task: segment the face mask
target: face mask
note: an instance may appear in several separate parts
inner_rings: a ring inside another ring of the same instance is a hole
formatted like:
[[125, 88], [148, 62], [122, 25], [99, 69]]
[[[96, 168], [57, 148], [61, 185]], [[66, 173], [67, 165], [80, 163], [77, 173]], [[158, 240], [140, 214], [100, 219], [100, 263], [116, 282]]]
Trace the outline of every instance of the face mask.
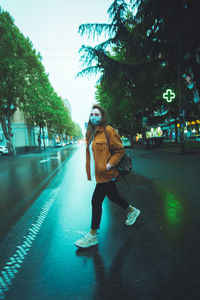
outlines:
[[102, 117], [100, 116], [90, 116], [90, 121], [92, 125], [99, 125], [101, 121]]

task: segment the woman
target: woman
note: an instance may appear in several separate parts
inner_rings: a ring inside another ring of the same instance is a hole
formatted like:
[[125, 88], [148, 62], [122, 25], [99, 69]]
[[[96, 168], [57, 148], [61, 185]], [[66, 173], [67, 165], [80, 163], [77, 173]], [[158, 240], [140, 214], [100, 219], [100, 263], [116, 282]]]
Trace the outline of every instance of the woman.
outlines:
[[[112, 201], [128, 211], [126, 223], [127, 226], [133, 225], [140, 213], [140, 210], [135, 208], [127, 203], [119, 194], [116, 188], [116, 179], [119, 174], [118, 170], [115, 167], [124, 155], [124, 148], [119, 135], [115, 129], [110, 126], [106, 126], [106, 115], [104, 110], [101, 106], [96, 104], [97, 105], [93, 105], [88, 124], [86, 136], [86, 141], [87, 145], [86, 150], [86, 171], [88, 180], [92, 180], [94, 176], [96, 180], [96, 186], [92, 198], [92, 219], [91, 230], [83, 237], [75, 242], [75, 246], [82, 248], [90, 247], [98, 244], [97, 230], [99, 229], [102, 212], [102, 204], [105, 197], [106, 196]], [[110, 142], [111, 153], [110, 153], [105, 134], [105, 129]]]

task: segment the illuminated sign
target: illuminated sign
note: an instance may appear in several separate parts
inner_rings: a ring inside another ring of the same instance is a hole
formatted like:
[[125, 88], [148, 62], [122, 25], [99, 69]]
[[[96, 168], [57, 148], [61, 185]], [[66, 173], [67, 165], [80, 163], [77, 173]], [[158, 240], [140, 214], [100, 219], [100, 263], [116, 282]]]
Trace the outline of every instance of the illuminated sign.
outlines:
[[167, 102], [172, 102], [173, 98], [174, 100], [176, 96], [175, 94], [171, 89], [167, 89], [165, 93], [163, 93], [163, 99], [167, 100]]
[[200, 124], [200, 120], [195, 120], [197, 121], [193, 121], [187, 122], [187, 125], [191, 125]]

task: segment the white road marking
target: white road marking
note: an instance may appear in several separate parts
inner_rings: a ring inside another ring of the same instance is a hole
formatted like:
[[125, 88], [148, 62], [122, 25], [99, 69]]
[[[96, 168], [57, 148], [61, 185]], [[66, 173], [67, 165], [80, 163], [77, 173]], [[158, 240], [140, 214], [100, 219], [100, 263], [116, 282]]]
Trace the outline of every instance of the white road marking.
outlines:
[[4, 299], [8, 291], [14, 280], [26, 257], [32, 246], [35, 239], [38, 234], [41, 227], [45, 220], [50, 209], [52, 205], [55, 200], [56, 191], [54, 191], [50, 197], [50, 199], [46, 201], [41, 210], [41, 211], [37, 217], [35, 222], [28, 228], [27, 233], [23, 238], [22, 243], [16, 247], [16, 249], [14, 253], [5, 264], [2, 271], [0, 273], [0, 299]]
[[45, 159], [47, 160], [41, 160], [40, 163], [43, 163], [49, 161], [49, 159]]

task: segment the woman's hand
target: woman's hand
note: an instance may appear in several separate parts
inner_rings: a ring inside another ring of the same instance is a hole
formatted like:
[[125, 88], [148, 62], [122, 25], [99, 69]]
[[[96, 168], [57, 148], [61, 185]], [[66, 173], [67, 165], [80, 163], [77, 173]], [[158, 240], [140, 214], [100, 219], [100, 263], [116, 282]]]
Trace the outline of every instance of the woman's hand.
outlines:
[[113, 165], [112, 165], [108, 163], [107, 165], [106, 163], [106, 170], [108, 171], [112, 169], [113, 167]]

